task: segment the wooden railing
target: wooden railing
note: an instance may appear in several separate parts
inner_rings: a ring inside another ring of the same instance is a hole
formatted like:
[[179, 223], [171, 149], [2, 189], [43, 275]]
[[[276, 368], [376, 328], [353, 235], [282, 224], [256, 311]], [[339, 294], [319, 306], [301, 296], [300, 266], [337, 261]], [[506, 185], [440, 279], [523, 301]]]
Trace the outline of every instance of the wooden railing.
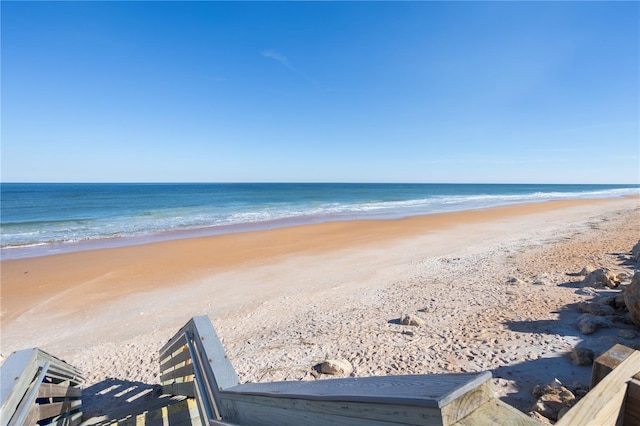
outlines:
[[535, 421], [495, 398], [490, 373], [395, 376], [331, 379], [325, 380], [238, 384], [238, 378], [208, 318], [202, 315], [191, 319], [160, 351], [161, 377], [164, 393], [196, 397], [203, 424], [278, 425], [396, 425], [400, 424], [423, 425], [470, 425], [483, 424], [536, 425]]
[[0, 400], [0, 425], [30, 425], [38, 423], [56, 425], [79, 425], [82, 420], [81, 386], [84, 381], [79, 370], [37, 348], [33, 348], [14, 352], [8, 357], [0, 368], [1, 383]]
[[206, 316], [193, 317], [160, 351], [161, 375], [161, 381], [163, 392], [168, 394], [189, 396], [196, 399], [200, 413], [201, 419], [208, 419], [203, 424], [222, 424], [223, 414], [223, 409], [221, 405], [220, 392], [238, 384], [238, 378], [210, 321]]

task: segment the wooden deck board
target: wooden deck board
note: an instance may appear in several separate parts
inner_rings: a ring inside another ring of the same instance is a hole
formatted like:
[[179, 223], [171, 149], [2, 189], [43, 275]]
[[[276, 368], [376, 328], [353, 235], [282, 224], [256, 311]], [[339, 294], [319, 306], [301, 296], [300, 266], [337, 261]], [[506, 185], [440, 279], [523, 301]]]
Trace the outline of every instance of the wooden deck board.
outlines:
[[338, 426], [375, 426], [408, 425], [441, 426], [442, 422], [438, 408], [408, 407], [389, 405], [358, 403], [347, 403], [297, 400], [286, 398], [271, 398], [263, 396], [241, 395], [223, 396], [221, 403], [227, 415], [222, 420], [244, 426], [323, 426], [327, 425]]
[[164, 373], [161, 377], [161, 382], [164, 383], [171, 380], [180, 379], [187, 377], [194, 376], [194, 366], [190, 363]]
[[177, 365], [191, 359], [190, 353], [186, 347], [185, 349], [180, 352], [174, 353], [174, 355], [168, 358], [161, 364], [160, 369], [161, 372], [164, 372], [173, 366]]
[[241, 384], [224, 390], [224, 393], [230, 393], [285, 398], [304, 399], [318, 401], [336, 401], [412, 405], [436, 408], [441, 408], [476, 387], [490, 380], [492, 374], [488, 372], [473, 374], [464, 374], [392, 376], [318, 380], [319, 381], [301, 381]]
[[533, 419], [522, 412], [496, 398], [492, 398], [466, 417], [454, 424], [453, 426], [493, 426], [497, 425], [514, 426], [540, 426], [539, 422]]
[[[222, 407], [227, 415], [224, 419], [238, 424], [306, 424], [310, 425], [333, 424], [339, 425], [398, 424], [421, 425], [449, 425], [461, 420], [494, 396], [490, 372], [475, 374], [392, 376], [321, 380], [310, 382], [286, 382], [243, 384], [225, 390], [220, 393]], [[268, 413], [271, 419], [264, 423]]]
[[73, 410], [79, 409], [81, 406], [81, 400], [69, 400], [61, 402], [46, 404], [37, 404], [38, 412], [38, 419], [40, 420], [62, 415]]
[[191, 397], [195, 397], [195, 389], [193, 380], [188, 382], [177, 383], [173, 383], [166, 385], [162, 385], [162, 389], [163, 393], [171, 395], [177, 395]]
[[70, 397], [80, 397], [83, 391], [79, 388], [70, 387], [68, 384], [59, 384], [43, 383], [39, 385], [38, 394], [38, 398], [47, 398]]

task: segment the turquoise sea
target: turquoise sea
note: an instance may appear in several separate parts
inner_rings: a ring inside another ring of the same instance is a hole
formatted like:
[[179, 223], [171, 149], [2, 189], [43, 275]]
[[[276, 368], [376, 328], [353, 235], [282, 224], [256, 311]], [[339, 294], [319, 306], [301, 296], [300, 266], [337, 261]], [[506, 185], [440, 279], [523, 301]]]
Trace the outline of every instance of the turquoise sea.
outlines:
[[111, 247], [169, 239], [218, 234], [339, 220], [385, 219], [482, 208], [502, 205], [563, 199], [618, 197], [640, 193], [640, 185], [543, 185], [521, 184], [416, 184], [322, 183], [130, 183], [69, 184], [57, 183], [1, 183], [0, 255], [2, 259], [36, 256], [102, 247]]

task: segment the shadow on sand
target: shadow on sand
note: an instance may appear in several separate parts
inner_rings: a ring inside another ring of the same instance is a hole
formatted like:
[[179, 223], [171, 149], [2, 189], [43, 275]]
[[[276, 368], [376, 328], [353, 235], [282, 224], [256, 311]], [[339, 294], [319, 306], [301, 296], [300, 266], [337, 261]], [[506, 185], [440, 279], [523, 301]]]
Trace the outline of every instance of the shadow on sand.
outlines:
[[[617, 343], [632, 347], [640, 346], [640, 337], [633, 339], [620, 338], [617, 333], [620, 328], [629, 328], [629, 325], [614, 323], [612, 327], [600, 329], [593, 333], [588, 335], [581, 333], [578, 327], [578, 319], [582, 314], [578, 307], [578, 303], [569, 303], [557, 312], [559, 318], [552, 320], [508, 321], [504, 323], [511, 331], [528, 334], [543, 334], [564, 336], [575, 342], [574, 347], [592, 349], [595, 359]], [[576, 382], [585, 385], [589, 385], [593, 366], [578, 366], [573, 363], [569, 353], [558, 353], [547, 357], [498, 368], [491, 370], [494, 378], [502, 378], [523, 383], [533, 383], [544, 385], [556, 378], [566, 385], [572, 386]], [[536, 400], [531, 394], [532, 389], [521, 388], [501, 399], [505, 402], [523, 411], [527, 411]], [[629, 269], [631, 274], [640, 268], [640, 264], [632, 260], [628, 253], [609, 253], [617, 256], [618, 264], [623, 267]], [[620, 290], [598, 289], [594, 299], [618, 294]], [[557, 285], [561, 287], [578, 289], [582, 288], [581, 281], [571, 281]], [[570, 272], [567, 276], [580, 276]]]
[[83, 410], [85, 425], [97, 425], [110, 424], [115, 421], [123, 421], [127, 419], [133, 419], [134, 423], [137, 416], [145, 414], [145, 424], [163, 424], [162, 414], [160, 410], [164, 407], [170, 407], [166, 410], [169, 424], [177, 424], [189, 419], [189, 412], [186, 408], [186, 397], [174, 397], [162, 394], [160, 385], [152, 385], [140, 382], [134, 382], [112, 378], [108, 378], [83, 390]]

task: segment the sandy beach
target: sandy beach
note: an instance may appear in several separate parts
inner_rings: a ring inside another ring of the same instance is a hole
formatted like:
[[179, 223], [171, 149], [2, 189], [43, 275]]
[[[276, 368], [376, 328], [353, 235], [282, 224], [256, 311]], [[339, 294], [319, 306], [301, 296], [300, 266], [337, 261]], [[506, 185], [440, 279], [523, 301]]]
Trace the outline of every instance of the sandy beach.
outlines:
[[[353, 376], [435, 373], [490, 370], [499, 396], [522, 411], [532, 404], [531, 388], [557, 377], [564, 383], [588, 383], [592, 368], [575, 366], [566, 355], [575, 346], [589, 347], [598, 355], [617, 342], [630, 346], [640, 341], [618, 337], [615, 329], [600, 330], [590, 336], [581, 335], [575, 324], [580, 313], [572, 305], [593, 298], [576, 292], [583, 277], [576, 275], [584, 266], [605, 267], [631, 276], [636, 265], [628, 263], [629, 252], [640, 238], [640, 198], [557, 201], [390, 220], [375, 220], [327, 223], [261, 231], [160, 242], [151, 244], [3, 261], [1, 275], [1, 354], [36, 346], [73, 364], [85, 373], [88, 389], [103, 389], [110, 383], [134, 383], [142, 389], [158, 383], [158, 349], [194, 315], [209, 315], [242, 382], [316, 379], [312, 367], [327, 358], [346, 358], [354, 367]], [[426, 321], [426, 327], [411, 327], [411, 334], [398, 320], [403, 313], [414, 313]], [[100, 400], [86, 409], [97, 414], [110, 410], [115, 401]]]

